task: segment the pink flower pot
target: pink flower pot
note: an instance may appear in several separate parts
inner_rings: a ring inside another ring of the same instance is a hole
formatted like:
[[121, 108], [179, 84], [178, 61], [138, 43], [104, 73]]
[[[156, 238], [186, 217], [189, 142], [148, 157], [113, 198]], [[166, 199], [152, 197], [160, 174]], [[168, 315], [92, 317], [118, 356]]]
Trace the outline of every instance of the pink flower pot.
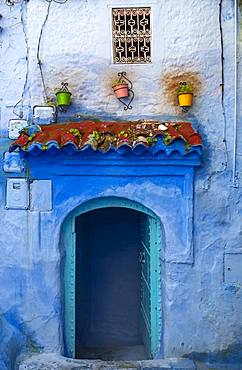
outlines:
[[115, 95], [118, 99], [120, 98], [124, 98], [129, 96], [128, 88], [128, 84], [117, 84], [119, 85], [114, 85], [113, 88]]

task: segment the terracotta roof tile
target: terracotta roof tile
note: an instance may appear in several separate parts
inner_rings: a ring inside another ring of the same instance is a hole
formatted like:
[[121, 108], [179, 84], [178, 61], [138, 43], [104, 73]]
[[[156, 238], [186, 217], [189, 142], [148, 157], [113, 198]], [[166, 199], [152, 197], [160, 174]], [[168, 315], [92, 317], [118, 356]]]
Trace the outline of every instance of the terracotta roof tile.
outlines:
[[10, 146], [10, 152], [18, 148], [22, 151], [29, 152], [36, 146], [41, 150], [47, 150], [54, 146], [58, 149], [62, 149], [71, 144], [77, 150], [84, 150], [87, 146], [95, 150], [106, 152], [110, 149], [118, 150], [123, 146], [133, 149], [140, 145], [147, 147], [154, 146], [161, 140], [167, 145], [171, 145], [176, 140], [181, 139], [184, 143], [187, 151], [193, 147], [202, 145], [201, 136], [195, 132], [190, 122], [164, 122], [144, 120], [139, 121], [119, 122], [101, 122], [87, 121], [37, 126], [30, 126], [22, 130], [17, 140]]

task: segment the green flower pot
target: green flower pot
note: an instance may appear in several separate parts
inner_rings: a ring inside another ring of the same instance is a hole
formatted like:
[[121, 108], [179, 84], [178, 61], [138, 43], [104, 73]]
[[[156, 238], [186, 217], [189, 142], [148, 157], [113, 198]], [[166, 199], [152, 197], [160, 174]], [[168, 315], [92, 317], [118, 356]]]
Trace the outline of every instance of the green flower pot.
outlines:
[[71, 101], [71, 96], [72, 94], [70, 92], [66, 91], [60, 91], [56, 93], [57, 103], [58, 106], [69, 106]]

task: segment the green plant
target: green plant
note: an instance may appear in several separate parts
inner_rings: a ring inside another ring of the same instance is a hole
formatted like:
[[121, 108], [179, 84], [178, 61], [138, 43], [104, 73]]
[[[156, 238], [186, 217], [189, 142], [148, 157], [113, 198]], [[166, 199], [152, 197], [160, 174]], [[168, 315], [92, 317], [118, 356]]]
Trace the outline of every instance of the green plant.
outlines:
[[164, 135], [164, 143], [165, 145], [169, 145], [170, 144], [172, 140], [172, 136], [167, 132], [165, 130]]
[[112, 82], [112, 86], [115, 86], [125, 84], [127, 85], [127, 83], [124, 79], [120, 78], [118, 79], [113, 79]]
[[149, 145], [155, 145], [155, 143], [159, 140], [155, 137], [147, 137], [146, 140]]
[[96, 130], [94, 130], [91, 135], [91, 136], [94, 140], [98, 142], [100, 140], [101, 136], [101, 134]]
[[55, 97], [53, 96], [47, 96], [46, 100], [46, 104], [49, 106], [56, 106]]
[[127, 138], [128, 137], [128, 133], [122, 130], [122, 132], [121, 130], [118, 134], [119, 137], [121, 137]]
[[193, 93], [193, 89], [192, 85], [190, 85], [185, 82], [180, 82], [179, 88], [178, 88], [177, 92], [178, 96], [180, 94], [189, 93]]
[[70, 129], [70, 133], [71, 133], [76, 137], [79, 139], [81, 139], [82, 135], [80, 131], [77, 129]]

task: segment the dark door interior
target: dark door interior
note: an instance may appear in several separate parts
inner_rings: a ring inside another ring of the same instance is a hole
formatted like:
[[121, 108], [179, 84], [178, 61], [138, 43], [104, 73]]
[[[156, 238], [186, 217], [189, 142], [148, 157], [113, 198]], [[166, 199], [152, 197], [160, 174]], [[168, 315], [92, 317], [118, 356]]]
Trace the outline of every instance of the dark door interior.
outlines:
[[118, 359], [142, 359], [146, 358], [141, 334], [140, 315], [141, 285], [141, 266], [140, 262], [141, 242], [140, 232], [141, 228], [141, 213], [127, 208], [103, 208], [85, 213], [76, 218], [76, 324], [76, 358], [100, 358], [105, 360]]

